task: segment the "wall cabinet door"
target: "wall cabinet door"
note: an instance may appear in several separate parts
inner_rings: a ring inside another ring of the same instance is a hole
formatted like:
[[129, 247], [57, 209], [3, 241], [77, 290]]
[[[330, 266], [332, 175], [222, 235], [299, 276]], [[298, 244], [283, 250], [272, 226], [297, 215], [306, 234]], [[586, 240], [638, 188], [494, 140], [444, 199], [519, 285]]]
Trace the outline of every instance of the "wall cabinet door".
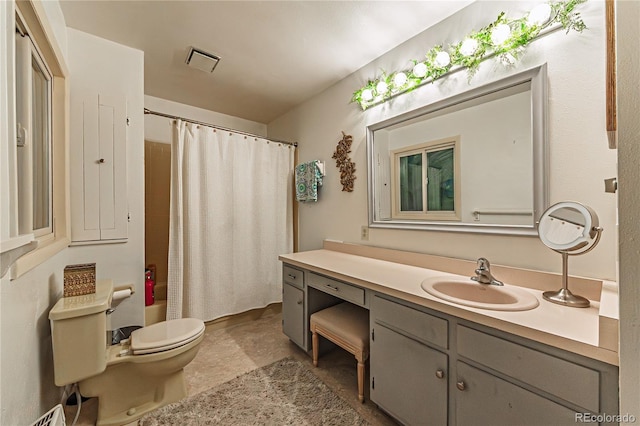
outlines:
[[71, 139], [70, 143], [71, 203], [71, 242], [108, 242], [123, 241], [127, 239], [128, 221], [126, 149], [127, 131], [126, 99], [125, 95], [99, 94], [90, 90], [77, 89], [71, 92]]
[[304, 291], [289, 284], [283, 282], [282, 322], [283, 320], [283, 332], [295, 343], [300, 347], [305, 348], [305, 335], [304, 298]]
[[462, 362], [457, 362], [457, 381], [455, 393], [456, 405], [456, 424], [461, 425], [493, 426], [510, 425], [532, 426], [537, 425], [576, 425], [576, 412], [536, 394]]
[[378, 324], [373, 325], [370, 347], [371, 400], [404, 424], [411, 425], [447, 425], [447, 383], [448, 359], [447, 355]]

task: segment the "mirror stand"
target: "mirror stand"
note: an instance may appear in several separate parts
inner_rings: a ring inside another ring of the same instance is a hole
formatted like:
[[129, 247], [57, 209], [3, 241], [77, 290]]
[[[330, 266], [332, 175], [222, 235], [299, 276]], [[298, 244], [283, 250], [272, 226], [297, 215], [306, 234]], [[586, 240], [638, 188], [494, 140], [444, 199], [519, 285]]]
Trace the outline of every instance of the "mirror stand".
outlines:
[[590, 307], [590, 301], [582, 296], [574, 295], [568, 288], [568, 259], [569, 253], [565, 251], [562, 251], [562, 274], [562, 288], [557, 291], [547, 291], [543, 293], [543, 298], [553, 303], [576, 307]]
[[548, 247], [562, 255], [562, 288], [557, 291], [548, 291], [543, 293], [543, 298], [550, 302], [570, 307], [586, 308], [590, 306], [590, 301], [583, 297], [572, 294], [568, 288], [568, 259], [570, 255], [586, 254], [598, 244], [603, 229], [599, 227], [597, 214], [590, 208], [577, 202], [565, 201], [552, 205], [544, 212], [538, 225], [538, 233], [542, 242]]
[[[554, 303], [572, 307], [590, 307], [590, 301], [582, 296], [574, 295], [568, 288], [568, 258], [570, 254], [568, 251], [554, 250], [562, 254], [562, 289], [555, 291], [547, 291], [543, 293], [543, 298], [548, 301]], [[593, 230], [597, 233], [594, 242], [584, 251], [577, 253], [571, 253], [571, 255], [575, 255], [584, 254], [592, 250], [597, 244], [600, 238], [602, 232], [602, 228], [596, 226]]]

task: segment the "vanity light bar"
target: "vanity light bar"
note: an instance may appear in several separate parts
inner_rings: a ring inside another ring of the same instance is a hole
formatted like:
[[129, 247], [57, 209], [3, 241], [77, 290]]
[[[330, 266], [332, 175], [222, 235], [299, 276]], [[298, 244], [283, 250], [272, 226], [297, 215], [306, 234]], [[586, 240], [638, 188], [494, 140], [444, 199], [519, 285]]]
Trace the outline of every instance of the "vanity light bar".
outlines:
[[507, 19], [506, 14], [502, 11], [495, 21], [476, 32], [468, 34], [461, 42], [450, 45], [448, 50], [443, 49], [442, 45], [435, 46], [426, 53], [424, 60], [413, 60], [414, 66], [410, 69], [390, 73], [373, 80], [353, 94], [352, 101], [358, 103], [364, 111], [369, 107], [386, 101], [392, 97], [412, 90], [426, 83], [434, 81], [456, 71], [466, 69], [471, 79], [482, 61], [496, 56], [504, 66], [514, 66], [522, 52], [529, 44], [541, 35], [561, 28], [582, 32], [586, 27], [579, 13], [574, 11], [575, 7], [588, 0], [566, 0], [540, 4], [523, 17], [516, 19]]

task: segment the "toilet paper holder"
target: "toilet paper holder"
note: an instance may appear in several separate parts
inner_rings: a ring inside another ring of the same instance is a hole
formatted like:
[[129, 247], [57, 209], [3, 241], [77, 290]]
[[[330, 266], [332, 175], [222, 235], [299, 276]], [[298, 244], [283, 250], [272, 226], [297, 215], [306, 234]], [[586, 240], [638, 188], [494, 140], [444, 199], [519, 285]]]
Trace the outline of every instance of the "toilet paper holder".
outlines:
[[114, 292], [129, 289], [127, 290], [131, 290], [131, 294], [134, 294], [135, 292], [135, 288], [133, 284], [126, 284], [128, 285], [117, 286], [119, 287], [114, 287]]
[[125, 285], [119, 286], [114, 288], [112, 299], [112, 301], [116, 301], [124, 299], [129, 297], [134, 294], [135, 294], [135, 287], [131, 284], [127, 285]]
[[[120, 302], [125, 299], [130, 297], [135, 293], [135, 289], [133, 285], [125, 285], [123, 286], [115, 287], [112, 296], [112, 304], [115, 302]], [[106, 315], [109, 315], [116, 311], [115, 307], [111, 307], [106, 310]]]
[[[115, 287], [114, 286], [112, 298], [112, 306], [106, 310], [106, 314], [109, 315], [116, 311], [116, 308], [119, 303], [135, 294], [135, 288], [133, 284], [129, 284]], [[107, 346], [111, 346], [119, 343], [123, 338], [128, 338], [131, 331], [124, 333], [122, 328], [114, 329], [110, 329], [110, 320], [108, 320], [109, 329], [107, 331]], [[142, 326], [128, 326], [123, 328], [129, 329], [139, 328]]]

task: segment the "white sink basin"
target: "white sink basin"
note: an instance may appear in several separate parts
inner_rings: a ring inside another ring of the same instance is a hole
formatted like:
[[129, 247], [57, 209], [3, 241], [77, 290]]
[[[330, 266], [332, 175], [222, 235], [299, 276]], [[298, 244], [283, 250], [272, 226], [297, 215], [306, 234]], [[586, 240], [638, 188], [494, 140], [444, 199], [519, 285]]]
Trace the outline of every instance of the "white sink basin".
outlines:
[[522, 311], [536, 308], [539, 304], [538, 299], [531, 293], [521, 288], [507, 284], [500, 286], [481, 284], [466, 277], [446, 276], [439, 276], [426, 279], [422, 282], [421, 286], [427, 293], [444, 300], [461, 305], [490, 310], [509, 311]]

